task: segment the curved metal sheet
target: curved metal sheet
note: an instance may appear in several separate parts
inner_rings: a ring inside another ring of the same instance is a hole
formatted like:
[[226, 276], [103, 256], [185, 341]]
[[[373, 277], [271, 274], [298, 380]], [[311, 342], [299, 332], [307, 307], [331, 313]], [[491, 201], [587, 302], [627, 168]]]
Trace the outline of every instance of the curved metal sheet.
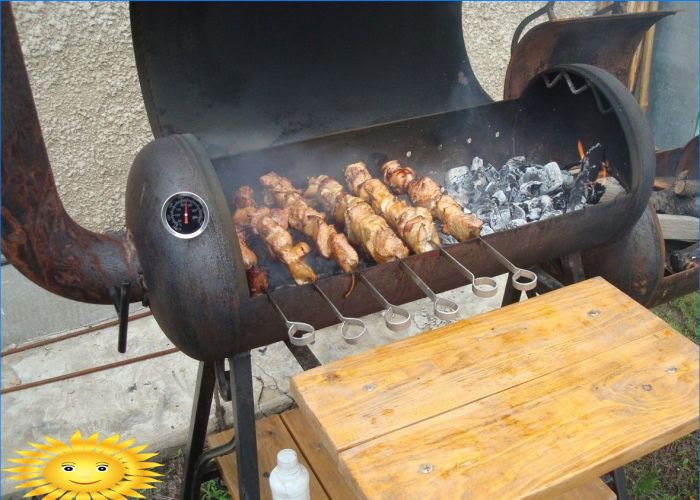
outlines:
[[38, 285], [61, 296], [78, 301], [105, 304], [113, 304], [110, 291], [124, 283], [130, 283], [130, 302], [141, 300], [143, 292], [140, 282], [138, 258], [125, 233], [99, 234], [84, 229], [66, 213], [57, 192], [32, 95], [10, 4], [2, 3], [2, 253], [22, 274]]
[[643, 36], [650, 27], [663, 18], [675, 13], [668, 11], [632, 14], [618, 14], [547, 22], [534, 27], [520, 40], [512, 54], [506, 74], [504, 86], [504, 99], [517, 98], [533, 76], [550, 67], [561, 64], [581, 63], [596, 66], [606, 70], [626, 85], [632, 56]]
[[472, 72], [463, 42], [461, 3], [225, 3], [136, 3], [131, 4], [131, 21], [137, 67], [151, 126], [156, 138], [175, 133], [193, 133], [201, 140], [210, 156], [215, 158], [351, 129], [490, 102]]

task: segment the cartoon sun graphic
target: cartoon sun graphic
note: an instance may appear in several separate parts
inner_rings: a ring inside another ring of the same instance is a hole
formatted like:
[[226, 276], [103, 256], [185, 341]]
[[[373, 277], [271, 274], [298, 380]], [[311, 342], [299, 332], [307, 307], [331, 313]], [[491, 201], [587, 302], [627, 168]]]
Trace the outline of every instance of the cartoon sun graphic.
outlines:
[[29, 443], [36, 450], [20, 450], [16, 452], [23, 457], [9, 460], [21, 465], [3, 470], [16, 474], [8, 479], [24, 481], [15, 488], [33, 488], [24, 497], [44, 495], [43, 500], [68, 499], [85, 500], [124, 499], [128, 497], [145, 498], [134, 490], [155, 488], [149, 483], [160, 482], [155, 478], [162, 475], [149, 469], [163, 465], [146, 461], [157, 453], [140, 453], [147, 445], [133, 446], [134, 439], [119, 442], [120, 436], [115, 434], [99, 442], [97, 433], [83, 439], [79, 430], [72, 435], [68, 444], [46, 436], [47, 444]]

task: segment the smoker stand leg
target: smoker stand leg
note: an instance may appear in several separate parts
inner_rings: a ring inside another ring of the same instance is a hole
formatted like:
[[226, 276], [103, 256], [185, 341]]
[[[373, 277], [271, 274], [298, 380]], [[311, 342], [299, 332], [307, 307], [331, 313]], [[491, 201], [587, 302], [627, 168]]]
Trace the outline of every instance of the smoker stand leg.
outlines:
[[191, 417], [184, 473], [184, 478], [181, 490], [181, 500], [193, 500], [192, 492], [199, 489], [195, 476], [197, 462], [203, 451], [215, 383], [214, 362], [200, 362], [199, 367]]
[[626, 485], [626, 480], [624, 472], [624, 468], [620, 467], [609, 474], [612, 478], [612, 484], [608, 484], [613, 490], [616, 494], [618, 500], [629, 500], [629, 496], [628, 491]]
[[583, 266], [581, 252], [577, 252], [566, 256], [561, 259], [564, 281], [568, 284], [576, 283], [585, 280], [585, 274]]
[[513, 274], [509, 272], [507, 279], [506, 287], [505, 288], [503, 297], [501, 307], [519, 302], [521, 297], [522, 291], [518, 290], [513, 286], [512, 281]]
[[200, 483], [207, 468], [216, 457], [232, 452], [235, 448], [237, 456], [239, 494], [241, 500], [260, 500], [259, 486], [252, 373], [250, 352], [243, 352], [229, 359], [230, 369], [230, 384], [234, 414], [234, 438], [228, 443], [203, 453], [204, 444], [216, 380], [215, 363], [200, 363], [190, 427], [189, 441], [185, 466], [185, 475], [180, 496], [181, 500], [194, 500], [199, 498]]
[[251, 355], [249, 351], [235, 355], [230, 361], [232, 375], [232, 393], [234, 404], [234, 426], [237, 443], [236, 448], [239, 494], [241, 500], [259, 500], [260, 496], [255, 421], [254, 397], [252, 381]]

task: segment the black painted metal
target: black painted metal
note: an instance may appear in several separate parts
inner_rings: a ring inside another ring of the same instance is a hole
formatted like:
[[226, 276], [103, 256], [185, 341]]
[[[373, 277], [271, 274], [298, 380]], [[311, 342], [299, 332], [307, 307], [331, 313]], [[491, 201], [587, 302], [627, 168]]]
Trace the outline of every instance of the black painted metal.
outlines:
[[570, 284], [585, 280], [586, 276], [584, 270], [581, 254], [580, 252], [575, 252], [575, 253], [564, 256], [560, 258], [563, 272], [563, 279], [565, 284]]
[[129, 300], [130, 282], [123, 282], [119, 289], [119, 299], [115, 303], [115, 307], [117, 311], [119, 320], [118, 333], [118, 352], [125, 353], [127, 348], [128, 320], [129, 322]]
[[629, 495], [626, 484], [626, 480], [624, 470], [623, 468], [619, 468], [612, 471], [613, 481], [613, 489], [617, 496], [617, 500], [629, 500]]
[[558, 280], [539, 266], [536, 266], [531, 269], [537, 276], [538, 281], [537, 286], [535, 290], [539, 294], [547, 293], [556, 289], [562, 288], [564, 285]]
[[[135, 159], [128, 178], [126, 194], [126, 223], [141, 263], [145, 285], [148, 290], [149, 304], [156, 320], [169, 339], [187, 355], [199, 360], [208, 361], [229, 357], [242, 350], [239, 346], [239, 311], [241, 298], [249, 295], [242, 259], [225, 198], [210, 161], [198, 140], [193, 135], [173, 135], [166, 138], [157, 139], [144, 147]], [[177, 192], [193, 192], [201, 197], [209, 208], [210, 220], [203, 233], [191, 239], [181, 239], [170, 233], [161, 219], [161, 210], [166, 200]]]
[[135, 2], [130, 7], [135, 56], [146, 107], [155, 137], [187, 132], [197, 135], [213, 158], [336, 132], [423, 115], [453, 110], [490, 101], [472, 72], [463, 40], [461, 3], [228, 3], [224, 2], [155, 4]]
[[231, 382], [234, 404], [234, 428], [237, 439], [236, 453], [237, 457], [237, 469], [239, 489], [239, 499], [244, 500], [258, 500], [260, 496], [260, 489], [258, 471], [258, 463], [256, 439], [254, 398], [252, 380], [251, 356], [249, 351], [236, 354], [229, 362], [232, 375]]
[[180, 495], [180, 500], [192, 500], [198, 496], [191, 493], [198, 491], [199, 485], [196, 479], [197, 469], [197, 463], [203, 451], [215, 385], [214, 362], [200, 362], [199, 366], [191, 416], [183, 479]]

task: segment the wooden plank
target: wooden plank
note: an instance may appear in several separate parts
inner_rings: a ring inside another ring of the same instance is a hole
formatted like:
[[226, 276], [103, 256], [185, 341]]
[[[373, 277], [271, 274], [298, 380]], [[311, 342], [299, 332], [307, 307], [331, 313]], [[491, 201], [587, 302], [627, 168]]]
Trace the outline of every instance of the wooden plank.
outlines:
[[[269, 474], [276, 465], [276, 455], [281, 449], [288, 448], [293, 449], [298, 452], [299, 460], [309, 469], [311, 498], [324, 500], [328, 498], [304, 456], [299, 450], [294, 440], [283, 423], [279, 415], [272, 415], [256, 422], [258, 461], [261, 498], [265, 500], [271, 500], [272, 498], [268, 480]], [[235, 452], [216, 459], [225, 484], [234, 500], [239, 499], [236, 458]], [[233, 430], [228, 430], [220, 433], [209, 435], [207, 441], [209, 447], [215, 447], [227, 443], [233, 435]]]
[[[485, 498], [551, 498], [648, 453], [698, 428], [698, 347], [665, 325], [652, 334], [448, 412], [427, 419], [342, 452], [339, 468], [352, 479], [355, 492], [363, 498]], [[432, 463], [433, 471], [426, 474], [418, 472], [424, 463]]]
[[[430, 417], [462, 406], [513, 386], [529, 381], [643, 337], [664, 328], [665, 323], [599, 277], [414, 337], [349, 357], [296, 375], [291, 381], [291, 390], [306, 419], [332, 455]], [[588, 316], [593, 309], [598, 311], [597, 316]]]
[[588, 482], [579, 487], [556, 496], [558, 500], [617, 500], [617, 495], [599, 478]]
[[327, 494], [333, 500], [354, 499], [354, 495], [347, 484], [345, 479], [338, 469], [337, 463], [331, 456], [311, 429], [299, 409], [292, 409], [280, 415], [290, 434], [294, 439], [298, 447], [304, 455]]
[[698, 229], [699, 218], [685, 215], [657, 214], [662, 231], [663, 236], [665, 240], [698, 241], [699, 227]]

